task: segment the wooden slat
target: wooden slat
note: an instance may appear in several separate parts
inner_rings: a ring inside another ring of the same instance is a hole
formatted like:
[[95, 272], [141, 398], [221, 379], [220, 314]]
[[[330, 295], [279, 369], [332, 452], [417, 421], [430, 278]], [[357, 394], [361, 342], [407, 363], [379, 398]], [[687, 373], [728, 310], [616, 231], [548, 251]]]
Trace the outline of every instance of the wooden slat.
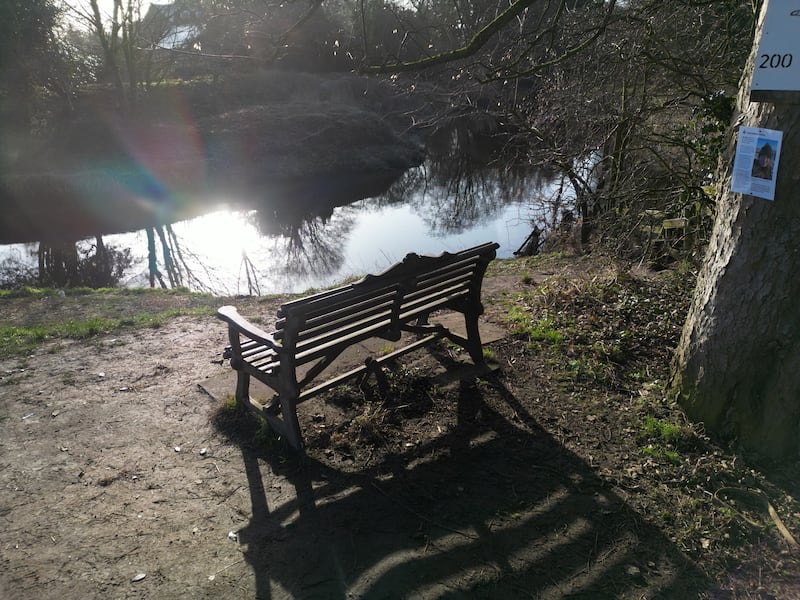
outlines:
[[252, 367], [261, 371], [266, 372], [271, 371], [279, 367], [281, 363], [277, 355], [265, 355], [253, 360], [245, 361]]
[[263, 345], [256, 341], [252, 340], [246, 338], [244, 341], [241, 341], [241, 348], [243, 353], [255, 348], [263, 347]]
[[375, 282], [384, 284], [390, 281], [403, 281], [417, 277], [422, 273], [431, 273], [465, 261], [479, 257], [487, 261], [493, 258], [499, 245], [495, 243], [487, 243], [455, 253], [446, 252], [436, 257], [410, 254], [400, 263], [377, 275], [367, 275], [363, 280], [352, 285], [363, 285]]
[[357, 312], [375, 305], [390, 301], [394, 298], [398, 290], [397, 286], [393, 285], [384, 289], [378, 290], [373, 293], [363, 293], [359, 291], [336, 298], [336, 302], [327, 302], [323, 304], [317, 304], [309, 307], [305, 314], [305, 323], [309, 326], [313, 326], [313, 322], [317, 319], [336, 318], [340, 315], [350, 312]]
[[366, 314], [355, 320], [339, 321], [317, 329], [302, 337], [295, 346], [295, 354], [301, 354], [310, 347], [325, 344], [332, 339], [348, 336], [352, 333], [363, 330], [377, 331], [373, 326], [388, 327], [394, 322], [392, 311], [390, 307], [373, 314]]
[[297, 346], [296, 353], [298, 365], [323, 356], [327, 352], [341, 344], [350, 345], [362, 340], [374, 337], [376, 332], [394, 325], [398, 327], [403, 322], [423, 313], [435, 310], [456, 299], [468, 295], [469, 290], [462, 285], [456, 284], [427, 295], [419, 296], [410, 302], [402, 302], [396, 320], [389, 318], [379, 318], [365, 319], [349, 323], [337, 329], [327, 330], [325, 334], [317, 337], [305, 340]]
[[435, 268], [426, 269], [421, 271], [417, 276], [418, 279], [434, 278], [444, 274], [467, 271], [473, 271], [480, 261], [473, 257], [459, 260], [446, 265], [438, 266]]
[[306, 298], [282, 305], [279, 311], [279, 317], [283, 319], [290, 318], [295, 315], [312, 316], [323, 314], [330, 310], [334, 310], [352, 303], [356, 303], [391, 292], [397, 287], [396, 282], [383, 282], [380, 286], [370, 286], [364, 287], [356, 284], [352, 284], [332, 290], [328, 293], [315, 294]]
[[[361, 292], [344, 294], [336, 297], [334, 301], [326, 301], [320, 304], [308, 305], [303, 313], [298, 310], [291, 314], [296, 317], [301, 317], [302, 329], [316, 327], [326, 321], [338, 318], [385, 303], [391, 302], [397, 291], [396, 285], [392, 287], [375, 294], [370, 294]], [[284, 327], [288, 317], [284, 317], [277, 322], [278, 326]]]
[[329, 303], [339, 302], [351, 292], [357, 289], [363, 289], [366, 294], [375, 293], [377, 289], [384, 288], [407, 280], [411, 277], [416, 277], [423, 273], [434, 274], [445, 271], [456, 265], [461, 266], [467, 263], [477, 264], [481, 260], [491, 260], [499, 245], [495, 243], [486, 243], [455, 253], [445, 253], [436, 257], [412, 255], [407, 256], [402, 262], [378, 274], [365, 276], [362, 280], [348, 285], [318, 293], [311, 296], [286, 303], [278, 310], [278, 317], [284, 318], [295, 312], [304, 312], [313, 306], [325, 306]]
[[[326, 333], [337, 335], [348, 335], [353, 327], [357, 327], [373, 314], [381, 314], [392, 305], [387, 301], [372, 307], [370, 301], [342, 308], [336, 311], [307, 320], [304, 328], [298, 333], [298, 339], [306, 344], [311, 343], [326, 343]], [[463, 269], [454, 275], [450, 275], [443, 273], [425, 282], [424, 289], [417, 289], [405, 295], [401, 306], [406, 307], [413, 303], [429, 305], [438, 298], [444, 303], [448, 301], [454, 292], [466, 288], [472, 281], [473, 273]], [[384, 295], [382, 299], [388, 297]]]
[[401, 312], [400, 317], [400, 322], [405, 322], [424, 314], [428, 314], [443, 307], [446, 304], [458, 299], [468, 297], [469, 295], [468, 291], [464, 290], [459, 292], [458, 291], [446, 297], [446, 303], [444, 298], [438, 298], [425, 304], [419, 304], [408, 307]]
[[243, 349], [241, 357], [246, 360], [253, 360], [265, 353], [271, 353], [273, 356], [278, 354], [272, 349], [260, 344], [252, 345], [254, 343], [252, 341], [247, 344], [247, 350], [244, 349], [244, 343], [243, 345]]
[[412, 311], [418, 311], [419, 307], [425, 306], [432, 310], [439, 306], [443, 306], [458, 297], [462, 297], [469, 294], [469, 288], [463, 285], [455, 284], [445, 288], [433, 290], [428, 293], [403, 301], [400, 308], [399, 318], [401, 321], [410, 317], [409, 313]]
[[303, 355], [308, 349], [328, 344], [328, 342], [340, 339], [352, 339], [350, 336], [361, 331], [373, 333], [382, 328], [390, 326], [391, 322], [391, 314], [388, 310], [377, 314], [368, 316], [357, 321], [344, 323], [341, 327], [324, 331], [322, 334], [312, 338], [305, 339], [296, 346], [295, 351], [298, 356]]
[[324, 317], [320, 316], [306, 323], [302, 330], [298, 332], [298, 340], [312, 339], [320, 336], [331, 330], [344, 328], [353, 323], [358, 323], [370, 317], [378, 315], [390, 315], [395, 302], [394, 296], [372, 305], [363, 303], [349, 308], [335, 311]]
[[321, 338], [305, 344], [299, 348], [296, 354], [297, 364], [302, 364], [320, 357], [340, 346], [349, 346], [368, 338], [373, 337], [379, 332], [388, 330], [392, 324], [392, 318], [384, 318], [382, 319], [363, 323], [362, 326], [353, 326], [342, 332], [332, 332]]
[[471, 280], [474, 276], [476, 269], [476, 264], [468, 264], [458, 268], [435, 273], [436, 274], [427, 273], [417, 278], [415, 288], [424, 288], [432, 286], [438, 283], [452, 279], [461, 278]]
[[471, 277], [460, 277], [462, 278], [447, 279], [430, 286], [417, 289], [405, 295], [402, 300], [403, 305], [417, 301], [422, 298], [435, 296], [444, 290], [452, 290], [459, 289], [470, 290], [472, 281]]
[[352, 285], [348, 285], [328, 290], [302, 298], [285, 303], [278, 309], [277, 316], [280, 318], [285, 318], [297, 310], [304, 310], [306, 306], [315, 302], [321, 302], [326, 299], [346, 293], [352, 288]]

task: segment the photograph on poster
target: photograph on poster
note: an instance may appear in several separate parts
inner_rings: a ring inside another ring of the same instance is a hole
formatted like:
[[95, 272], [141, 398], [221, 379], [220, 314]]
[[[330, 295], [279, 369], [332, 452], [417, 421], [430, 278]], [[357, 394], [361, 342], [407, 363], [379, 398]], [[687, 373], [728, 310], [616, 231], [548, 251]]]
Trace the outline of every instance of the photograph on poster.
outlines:
[[740, 127], [734, 161], [734, 168], [731, 186], [732, 191], [774, 201], [777, 174], [781, 148], [782, 136], [782, 131], [748, 127]]
[[759, 138], [757, 144], [756, 156], [753, 162], [753, 166], [751, 176], [757, 178], [762, 179], [771, 180], [773, 176], [773, 168], [775, 155], [775, 151], [773, 147], [770, 139]]

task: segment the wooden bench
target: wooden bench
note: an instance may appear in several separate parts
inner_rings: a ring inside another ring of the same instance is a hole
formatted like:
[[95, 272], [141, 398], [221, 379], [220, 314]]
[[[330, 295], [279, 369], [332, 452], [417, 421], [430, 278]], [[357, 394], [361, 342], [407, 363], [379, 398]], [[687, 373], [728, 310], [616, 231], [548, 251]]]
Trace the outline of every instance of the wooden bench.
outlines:
[[[303, 442], [296, 410], [298, 404], [360, 374], [379, 373], [380, 364], [398, 357], [437, 339], [445, 338], [466, 349], [475, 365], [485, 364], [477, 321], [484, 310], [480, 299], [482, 281], [488, 264], [496, 257], [497, 243], [487, 243], [455, 253], [444, 253], [437, 257], [408, 254], [402, 261], [380, 274], [367, 276], [357, 282], [283, 304], [278, 311], [274, 332], [268, 333], [240, 316], [234, 306], [222, 306], [216, 315], [228, 324], [230, 344], [224, 355], [238, 374], [235, 399], [266, 419], [271, 425], [295, 450], [303, 450]], [[363, 365], [318, 384], [311, 385], [344, 350], [356, 343], [375, 337], [398, 342], [405, 331], [418, 336], [405, 346], [379, 358], [369, 357]], [[443, 309], [455, 311], [464, 315], [467, 336], [463, 337], [438, 324], [429, 323], [430, 314]], [[276, 392], [270, 402], [263, 404], [251, 398], [249, 389], [251, 375]], [[299, 368], [305, 364], [309, 368], [301, 375]]]

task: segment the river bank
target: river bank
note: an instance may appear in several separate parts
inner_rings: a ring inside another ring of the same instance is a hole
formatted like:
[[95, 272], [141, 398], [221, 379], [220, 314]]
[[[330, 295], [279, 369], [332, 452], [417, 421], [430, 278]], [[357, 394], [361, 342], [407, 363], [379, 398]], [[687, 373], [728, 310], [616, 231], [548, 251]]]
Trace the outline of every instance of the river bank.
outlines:
[[765, 473], [731, 448], [718, 446], [689, 423], [662, 392], [693, 280], [691, 270], [653, 273], [598, 256], [551, 256], [495, 262], [484, 284], [485, 320], [507, 334], [485, 347], [500, 369], [490, 377], [452, 376], [469, 363], [450, 348], [413, 354], [390, 372], [390, 393], [382, 398], [376, 389], [343, 388], [301, 406], [309, 450], [304, 460], [293, 457], [261, 427], [230, 409], [228, 398], [208, 396], [209, 382], [233, 377], [221, 356], [227, 330], [212, 314], [219, 304], [233, 301], [244, 315], [264, 317], [265, 327], [284, 297], [226, 299], [175, 292], [33, 292], [0, 296], [0, 520], [0, 591], [13, 598], [419, 597], [562, 597], [573, 594], [612, 598], [669, 597], [760, 598], [797, 596], [798, 555], [756, 498], [767, 498], [789, 533], [800, 531], [799, 491], [793, 465]]

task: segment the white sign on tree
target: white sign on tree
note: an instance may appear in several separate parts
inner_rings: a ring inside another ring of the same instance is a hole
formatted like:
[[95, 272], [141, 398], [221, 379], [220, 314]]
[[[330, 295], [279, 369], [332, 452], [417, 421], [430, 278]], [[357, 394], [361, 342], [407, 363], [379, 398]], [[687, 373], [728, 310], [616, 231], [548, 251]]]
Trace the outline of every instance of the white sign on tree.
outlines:
[[783, 132], [769, 129], [741, 126], [739, 130], [731, 188], [733, 192], [751, 195], [773, 201], [775, 197], [778, 163], [780, 158]]
[[760, 42], [751, 87], [751, 99], [757, 101], [765, 97], [764, 93], [777, 92], [793, 92], [800, 91], [800, 0], [768, 0], [765, 8], [766, 12], [763, 31]]

